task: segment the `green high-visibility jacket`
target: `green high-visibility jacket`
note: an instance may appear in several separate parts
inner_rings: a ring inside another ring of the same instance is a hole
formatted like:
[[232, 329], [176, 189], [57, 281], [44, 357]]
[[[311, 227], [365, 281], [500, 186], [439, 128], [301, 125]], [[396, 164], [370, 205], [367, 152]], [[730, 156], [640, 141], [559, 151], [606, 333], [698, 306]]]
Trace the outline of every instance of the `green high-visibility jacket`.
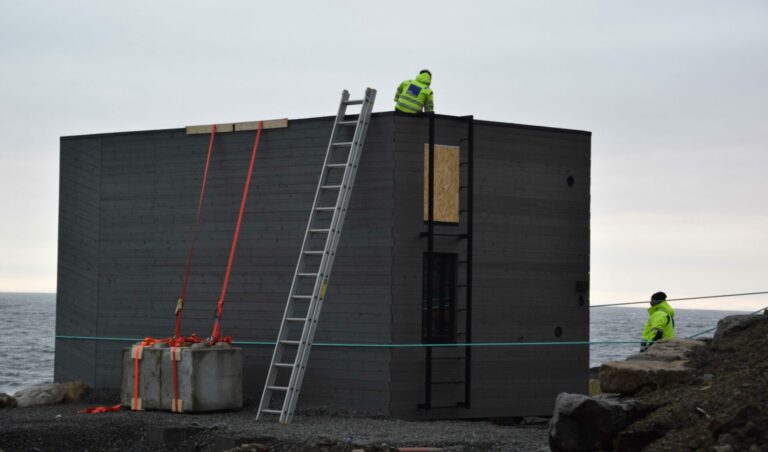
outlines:
[[671, 306], [665, 301], [653, 306], [648, 309], [649, 317], [642, 333], [642, 340], [648, 342], [653, 341], [657, 331], [662, 331], [662, 335], [661, 339], [669, 339], [675, 337], [675, 328], [674, 317], [675, 313]]
[[409, 113], [420, 113], [422, 109], [426, 112], [430, 112], [434, 111], [433, 91], [429, 87], [431, 80], [431, 75], [425, 72], [418, 75], [415, 80], [407, 80], [401, 83], [398, 87], [394, 99], [396, 103], [395, 109], [402, 112]]

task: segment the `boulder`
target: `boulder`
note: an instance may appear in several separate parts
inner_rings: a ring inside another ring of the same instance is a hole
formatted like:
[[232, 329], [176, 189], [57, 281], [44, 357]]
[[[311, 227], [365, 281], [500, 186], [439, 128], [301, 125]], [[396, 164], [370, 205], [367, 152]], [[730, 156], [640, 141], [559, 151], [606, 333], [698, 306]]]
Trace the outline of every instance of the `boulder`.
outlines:
[[557, 452], [595, 450], [612, 450], [614, 437], [620, 430], [648, 413], [650, 408], [634, 400], [620, 400], [616, 398], [606, 396], [590, 397], [580, 394], [560, 393], [556, 399], [555, 411], [549, 425], [549, 442], [551, 450]]
[[646, 352], [632, 355], [625, 361], [616, 361], [604, 363], [600, 369], [600, 385], [603, 393], [616, 393], [624, 395], [632, 395], [644, 388], [655, 388], [688, 380], [693, 375], [688, 365], [688, 358], [693, 351], [703, 346], [704, 342], [688, 339], [672, 339], [659, 342], [650, 347]]
[[608, 362], [602, 365], [600, 375], [600, 383], [602, 391], [606, 393], [617, 393], [623, 395], [632, 395], [644, 388], [656, 388], [688, 380], [691, 376], [691, 371], [683, 361], [672, 361], [668, 362], [656, 361], [639, 361]]
[[0, 409], [7, 408], [13, 408], [17, 406], [17, 400], [13, 397], [9, 395], [4, 393], [0, 393]]
[[694, 350], [704, 346], [704, 342], [699, 340], [689, 339], [682, 339], [677, 338], [673, 339], [660, 341], [654, 344], [644, 352], [631, 355], [625, 359], [631, 361], [686, 361]]
[[745, 329], [758, 322], [765, 321], [768, 319], [768, 311], [764, 311], [764, 315], [736, 315], [728, 316], [717, 322], [717, 329], [714, 335], [714, 340], [717, 341], [723, 338]]
[[57, 383], [46, 383], [37, 385], [17, 391], [14, 395], [19, 407], [25, 407], [56, 404], [66, 402], [81, 400], [90, 388], [82, 382], [76, 381], [75, 382]]

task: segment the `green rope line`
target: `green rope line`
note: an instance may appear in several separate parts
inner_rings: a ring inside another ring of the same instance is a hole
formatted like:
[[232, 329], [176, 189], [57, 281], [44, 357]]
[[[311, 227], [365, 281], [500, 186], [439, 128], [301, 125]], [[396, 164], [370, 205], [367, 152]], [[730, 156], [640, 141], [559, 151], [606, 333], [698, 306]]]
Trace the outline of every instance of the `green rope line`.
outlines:
[[[585, 345], [606, 345], [639, 344], [641, 340], [633, 340], [629, 341], [552, 341], [530, 342], [484, 342], [462, 343], [434, 343], [430, 344], [418, 343], [391, 344], [371, 343], [350, 343], [316, 342], [313, 346], [325, 347], [348, 348], [436, 348], [463, 347], [496, 347], [507, 346], [512, 347], [535, 346], [562, 346]], [[121, 342], [140, 342], [143, 338], [107, 337], [92, 336], [56, 335], [55, 339], [70, 340], [112, 341]], [[232, 345], [265, 346], [274, 346], [276, 341], [233, 341]], [[686, 338], [691, 339], [716, 330], [717, 326], [688, 336]], [[748, 314], [753, 315], [768, 310], [768, 306]]]
[[[313, 346], [328, 347], [361, 348], [413, 348], [430, 347], [434, 348], [439, 347], [482, 347], [515, 346], [576, 345], [606, 345], [629, 344], [638, 344], [640, 340], [633, 340], [631, 341], [575, 341], [513, 342], [484, 342], [462, 343], [434, 343], [430, 344], [416, 343], [392, 344], [370, 343], [347, 343], [319, 342], [313, 343]], [[57, 335], [55, 339], [68, 340], [81, 340], [104, 341], [129, 342], [138, 342], [144, 339], [136, 338], [110, 337]], [[233, 341], [232, 345], [267, 346], [275, 346], [275, 341]]]

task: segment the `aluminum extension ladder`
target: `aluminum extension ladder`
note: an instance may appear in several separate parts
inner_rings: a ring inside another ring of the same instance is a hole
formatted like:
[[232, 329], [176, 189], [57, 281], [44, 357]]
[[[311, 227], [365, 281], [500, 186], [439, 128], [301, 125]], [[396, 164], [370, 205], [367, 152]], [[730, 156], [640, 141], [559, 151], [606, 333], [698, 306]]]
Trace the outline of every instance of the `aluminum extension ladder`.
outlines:
[[[291, 422], [297, 402], [338, 245], [371, 115], [376, 93], [376, 89], [368, 88], [362, 100], [349, 100], [349, 92], [344, 89], [333, 127], [298, 260], [257, 414], [257, 421], [264, 414], [279, 415], [279, 422], [285, 424]], [[348, 105], [361, 105], [360, 114], [346, 114]]]

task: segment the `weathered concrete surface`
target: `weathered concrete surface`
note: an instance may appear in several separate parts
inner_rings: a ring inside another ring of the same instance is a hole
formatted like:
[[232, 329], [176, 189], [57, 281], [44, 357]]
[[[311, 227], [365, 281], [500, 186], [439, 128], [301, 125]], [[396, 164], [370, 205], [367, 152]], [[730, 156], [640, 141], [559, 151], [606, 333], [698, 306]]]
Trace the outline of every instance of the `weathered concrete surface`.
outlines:
[[557, 396], [554, 414], [550, 421], [549, 440], [551, 451], [613, 450], [613, 439], [617, 432], [649, 412], [649, 408], [634, 400], [622, 400], [605, 396], [594, 397], [578, 394], [561, 393]]
[[693, 350], [703, 346], [703, 342], [689, 339], [672, 339], [656, 343], [645, 352], [629, 356], [626, 361], [616, 361], [604, 363], [600, 368], [599, 376], [601, 389], [604, 393], [616, 393], [624, 395], [632, 395], [644, 388], [656, 388], [669, 384], [687, 380], [691, 375], [691, 371], [688, 365], [688, 357]]
[[[242, 349], [223, 344], [212, 347], [184, 347], [181, 351], [181, 360], [177, 362], [177, 376], [179, 397], [182, 401], [182, 412], [205, 412], [238, 409], [242, 408], [243, 401], [242, 362]], [[142, 357], [139, 361], [139, 394], [143, 410], [162, 410], [171, 411], [174, 394], [173, 371], [171, 360], [171, 350], [163, 344], [144, 348]], [[121, 391], [121, 404], [130, 408], [133, 395], [135, 364], [129, 348], [123, 350], [123, 367]]]
[[84, 382], [75, 381], [76, 382], [54, 383], [46, 383], [37, 385], [23, 389], [15, 393], [14, 396], [19, 407], [26, 407], [42, 405], [48, 405], [81, 400], [90, 388]]

